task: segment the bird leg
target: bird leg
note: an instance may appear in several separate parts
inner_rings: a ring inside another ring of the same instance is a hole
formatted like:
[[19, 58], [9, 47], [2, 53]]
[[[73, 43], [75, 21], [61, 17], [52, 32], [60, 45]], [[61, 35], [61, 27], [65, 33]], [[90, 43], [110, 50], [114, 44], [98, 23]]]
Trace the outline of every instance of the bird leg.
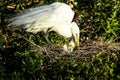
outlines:
[[49, 31], [47, 31], [45, 35], [45, 38], [48, 44], [51, 45], [53, 43], [50, 42], [48, 36], [49, 38]]

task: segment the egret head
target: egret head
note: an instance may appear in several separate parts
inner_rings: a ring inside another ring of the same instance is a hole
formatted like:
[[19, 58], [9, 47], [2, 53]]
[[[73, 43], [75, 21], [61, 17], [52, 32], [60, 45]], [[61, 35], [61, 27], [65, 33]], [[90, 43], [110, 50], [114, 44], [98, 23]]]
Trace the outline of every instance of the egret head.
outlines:
[[76, 46], [77, 47], [79, 47], [79, 37], [80, 31], [78, 25], [74, 22], [73, 21], [70, 25], [72, 34], [74, 38]]

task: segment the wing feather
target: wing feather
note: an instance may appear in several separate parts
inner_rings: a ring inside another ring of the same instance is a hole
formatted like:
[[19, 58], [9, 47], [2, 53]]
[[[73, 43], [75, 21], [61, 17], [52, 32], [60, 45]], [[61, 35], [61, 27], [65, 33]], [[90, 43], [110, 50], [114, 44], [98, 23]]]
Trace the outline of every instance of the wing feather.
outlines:
[[32, 32], [37, 33], [39, 31], [45, 30], [51, 27], [57, 26], [62, 24], [66, 24], [71, 22], [74, 16], [74, 13], [71, 8], [67, 5], [63, 3], [57, 2], [53, 3], [51, 5], [47, 5], [34, 8], [29, 9], [24, 11], [24, 12], [13, 18], [9, 19], [9, 23], [10, 22], [12, 23], [8, 24], [8, 26], [13, 25], [18, 26], [22, 26], [25, 30], [26, 28], [28, 32]]

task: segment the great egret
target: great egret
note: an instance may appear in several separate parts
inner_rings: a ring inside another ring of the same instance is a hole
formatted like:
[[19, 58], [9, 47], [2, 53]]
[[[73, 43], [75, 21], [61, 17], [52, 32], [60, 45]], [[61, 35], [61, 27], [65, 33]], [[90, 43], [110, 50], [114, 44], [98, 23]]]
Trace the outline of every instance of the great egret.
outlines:
[[52, 3], [53, 4], [38, 7], [29, 9], [24, 11], [20, 14], [15, 17], [14, 17], [10, 19], [9, 20], [10, 24], [9, 22], [8, 26], [14, 25], [15, 26], [22, 26], [24, 30], [25, 28], [27, 32], [31, 32], [36, 34], [37, 33], [41, 31], [42, 31], [46, 34], [45, 38], [49, 44], [50, 42], [48, 38], [49, 34], [50, 31], [54, 31], [60, 35], [66, 38], [72, 37], [73, 35], [75, 42], [75, 43], [78, 48], [79, 44], [79, 32], [80, 34], [79, 28], [75, 22], [72, 22], [72, 21], [74, 17], [74, 12], [69, 5], [68, 5], [64, 3], [59, 2], [56, 2]]

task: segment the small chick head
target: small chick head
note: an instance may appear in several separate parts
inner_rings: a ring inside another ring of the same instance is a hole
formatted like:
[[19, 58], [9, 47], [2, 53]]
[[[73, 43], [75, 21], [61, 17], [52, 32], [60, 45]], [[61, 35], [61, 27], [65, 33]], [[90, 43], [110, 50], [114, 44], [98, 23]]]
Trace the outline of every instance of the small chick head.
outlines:
[[74, 50], [75, 46], [75, 42], [72, 40], [68, 43], [70, 44], [67, 44], [63, 45], [63, 47], [64, 51], [68, 52], [72, 52]]

